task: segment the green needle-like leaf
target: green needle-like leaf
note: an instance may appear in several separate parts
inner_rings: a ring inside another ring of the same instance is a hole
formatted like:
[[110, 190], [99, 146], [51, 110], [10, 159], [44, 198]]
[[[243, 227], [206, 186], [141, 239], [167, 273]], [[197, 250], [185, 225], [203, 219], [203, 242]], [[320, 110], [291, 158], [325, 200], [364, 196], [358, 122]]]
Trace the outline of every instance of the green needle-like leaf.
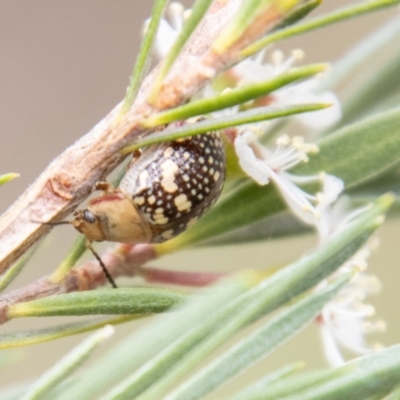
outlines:
[[235, 43], [240, 41], [248, 30], [251, 29], [251, 24], [258, 23], [261, 19], [270, 25], [274, 24], [278, 24], [286, 18], [284, 17], [292, 12], [300, 2], [300, 0], [247, 0], [241, 4], [241, 6], [233, 19], [212, 44], [212, 50], [218, 54], [223, 54], [231, 48]]
[[359, 186], [349, 191], [349, 194], [355, 202], [363, 204], [367, 201], [370, 201], [376, 198], [385, 193], [390, 192], [396, 196], [395, 206], [398, 206], [400, 202], [400, 171], [396, 169], [383, 175], [372, 181]]
[[285, 398], [285, 396], [295, 393], [297, 393], [322, 383], [327, 382], [333, 379], [344, 375], [352, 371], [352, 367], [348, 366], [347, 368], [340, 368], [325, 370], [310, 371], [295, 375], [290, 376], [273, 383], [268, 387], [260, 388], [253, 392], [251, 396], [248, 397], [249, 400], [263, 399], [267, 397], [277, 399]]
[[128, 112], [132, 105], [135, 99], [140, 86], [145, 75], [147, 73], [151, 58], [151, 53], [154, 41], [156, 37], [159, 25], [167, 0], [155, 0], [150, 21], [143, 39], [132, 74], [127, 92], [120, 111], [120, 116], [122, 116]]
[[87, 238], [83, 235], [79, 235], [79, 236], [75, 241], [66, 257], [50, 277], [50, 280], [56, 282], [60, 282], [68, 273], [87, 250], [86, 242]]
[[[288, 211], [286, 211], [258, 221], [210, 239], [201, 243], [200, 246], [216, 246], [227, 245], [244, 244], [249, 242], [253, 242], [281, 238], [295, 235], [299, 235], [312, 232], [312, 227], [302, 222]], [[389, 191], [390, 190], [385, 190], [374, 196], [369, 196], [367, 200], [361, 203], [371, 202], [378, 197]]]
[[27, 263], [35, 253], [38, 247], [39, 246], [35, 246], [34, 248], [29, 251], [24, 255], [12, 266], [5, 272], [0, 276], [0, 292], [4, 291], [13, 281], [19, 274], [25, 266]]
[[109, 324], [86, 339], [72, 351], [58, 362], [57, 364], [48, 371], [28, 390], [26, 394], [21, 397], [21, 400], [33, 400], [40, 399], [59, 383], [63, 381], [67, 377], [85, 361], [97, 347], [114, 333], [114, 329]]
[[4, 174], [0, 175], [0, 186], [14, 179], [19, 177], [20, 175], [17, 173], [6, 173], [8, 174]]
[[[379, 352], [360, 358], [346, 364], [342, 367], [336, 369], [337, 372], [344, 372], [346, 373], [335, 376], [331, 379], [318, 385], [312, 386], [302, 391], [297, 392], [293, 391], [283, 397], [281, 392], [274, 392], [273, 386], [269, 391], [264, 393], [263, 400], [317, 400], [322, 399], [326, 400], [349, 399], [364, 399], [381, 398], [387, 394], [397, 386], [400, 379], [400, 345], [396, 345]], [[291, 378], [288, 378], [287, 384], [289, 384]], [[275, 385], [278, 387], [279, 383]]]
[[217, 53], [222, 54], [236, 41], [240, 38], [248, 27], [253, 21], [256, 15], [260, 12], [260, 8], [263, 3], [265, 8], [265, 4], [271, 3], [271, 1], [255, 0], [248, 0], [243, 3], [234, 18], [227, 27], [223, 30], [219, 36], [215, 41], [213, 45], [213, 50]]
[[103, 289], [92, 291], [71, 293], [63, 295], [53, 296], [24, 303], [19, 303], [9, 306], [8, 314], [10, 318], [24, 317], [29, 316], [46, 316], [104, 314], [144, 314], [159, 313], [164, 311], [181, 301], [185, 297], [181, 294], [172, 290], [143, 288], [121, 288], [119, 289]]
[[353, 90], [354, 94], [342, 103], [343, 115], [340, 125], [343, 126], [358, 119], [366, 114], [374, 107], [378, 104], [383, 102], [393, 94], [397, 94], [400, 87], [400, 78], [399, 74], [400, 62], [400, 57], [397, 53], [391, 60], [376, 72], [373, 77], [369, 77], [368, 80], [364, 80], [363, 84], [357, 90]]
[[126, 154], [145, 146], [164, 141], [169, 141], [204, 133], [219, 130], [230, 127], [284, 117], [300, 113], [320, 110], [329, 107], [330, 104], [319, 103], [305, 104], [281, 107], [261, 107], [242, 112], [238, 114], [221, 118], [206, 120], [182, 126], [178, 128], [168, 128], [161, 132], [149, 135], [130, 146], [123, 149], [122, 153]]
[[32, 330], [15, 333], [8, 333], [0, 334], [0, 350], [5, 349], [30, 345], [45, 342], [91, 331], [98, 329], [106, 325], [114, 325], [145, 317], [147, 315], [125, 315], [123, 316], [108, 318], [99, 318], [89, 321], [73, 323], [62, 325], [52, 328], [48, 328], [37, 330]]
[[303, 368], [304, 368], [304, 363], [293, 363], [295, 364], [288, 365], [274, 372], [267, 375], [260, 380], [246, 387], [236, 395], [231, 398], [231, 400], [247, 400], [253, 397], [259, 391], [263, 390], [267, 388], [272, 384], [280, 381], [284, 378], [293, 374]]
[[317, 143], [320, 149], [319, 153], [310, 155], [309, 162], [296, 166], [293, 172], [298, 175], [314, 173], [321, 171], [340, 177], [344, 182], [347, 188], [353, 187], [377, 176], [400, 162], [400, 108], [377, 115], [353, 125], [348, 126]]
[[320, 291], [309, 295], [276, 316], [265, 324], [237, 343], [230, 349], [184, 383], [167, 397], [171, 400], [193, 400], [201, 398], [220, 386], [233, 377], [264, 357], [303, 328], [316, 317], [326, 303], [333, 298], [340, 288], [350, 279], [351, 275], [347, 275]]
[[304, 18], [317, 7], [322, 3], [322, 0], [305, 0], [293, 8], [287, 16], [285, 16], [284, 20], [276, 26], [274, 27], [274, 31], [277, 30], [282, 29], [286, 27], [294, 24]]
[[[334, 67], [331, 69], [318, 87], [318, 90], [326, 90], [336, 87], [347, 79], [353, 74], [358, 73], [359, 69], [364, 67], [371, 59], [379, 57], [379, 52], [387, 46], [400, 35], [400, 16], [397, 16], [357, 44], [348, 51], [345, 55], [335, 62]], [[362, 83], [364, 86], [365, 82]], [[352, 89], [356, 92], [357, 90]]]
[[155, 103], [155, 100], [162, 85], [163, 81], [179, 54], [183, 47], [190, 37], [192, 33], [202, 19], [211, 4], [212, 0], [196, 0], [189, 18], [185, 22], [181, 31], [178, 37], [172, 46], [163, 62], [159, 72], [155, 80], [154, 85], [149, 96], [149, 101], [151, 104]]
[[282, 74], [267, 81], [248, 85], [242, 88], [231, 90], [211, 98], [207, 98], [191, 102], [187, 104], [164, 112], [149, 118], [145, 123], [146, 127], [152, 127], [168, 123], [176, 120], [187, 119], [193, 116], [203, 115], [237, 105], [270, 93], [275, 90], [298, 80], [303, 79], [324, 71], [326, 68], [326, 64], [316, 64], [290, 70]]
[[333, 12], [303, 23], [300, 23], [272, 33], [263, 38], [244, 49], [242, 52], [243, 57], [249, 56], [259, 51], [268, 45], [277, 41], [317, 29], [322, 27], [367, 13], [380, 9], [394, 6], [400, 3], [400, 0], [372, 0], [370, 1], [363, 1], [359, 3], [345, 7]]

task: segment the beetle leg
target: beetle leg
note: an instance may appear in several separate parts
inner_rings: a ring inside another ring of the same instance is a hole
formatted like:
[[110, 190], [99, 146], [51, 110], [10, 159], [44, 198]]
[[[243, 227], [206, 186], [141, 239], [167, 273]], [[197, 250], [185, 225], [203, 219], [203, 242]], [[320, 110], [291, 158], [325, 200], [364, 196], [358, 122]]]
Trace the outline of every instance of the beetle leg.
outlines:
[[111, 194], [117, 192], [118, 190], [109, 183], [104, 181], [100, 181], [96, 183], [93, 190], [98, 190], [103, 192], [103, 195], [107, 194]]

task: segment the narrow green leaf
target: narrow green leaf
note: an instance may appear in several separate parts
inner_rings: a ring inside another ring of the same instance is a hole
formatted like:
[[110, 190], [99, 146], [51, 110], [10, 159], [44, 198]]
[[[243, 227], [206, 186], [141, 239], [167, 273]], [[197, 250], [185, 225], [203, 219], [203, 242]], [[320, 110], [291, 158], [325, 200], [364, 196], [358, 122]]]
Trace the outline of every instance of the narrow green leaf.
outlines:
[[263, 121], [278, 118], [284, 117], [296, 114], [319, 110], [330, 106], [330, 104], [318, 103], [305, 104], [281, 107], [261, 107], [242, 112], [235, 115], [202, 121], [191, 124], [187, 124], [177, 128], [168, 128], [160, 132], [149, 135], [138, 141], [133, 145], [125, 148], [121, 151], [124, 155], [145, 146], [164, 141], [176, 140], [182, 138], [235, 126]]
[[53, 296], [24, 303], [19, 303], [9, 306], [8, 314], [10, 318], [33, 316], [80, 315], [109, 314], [144, 314], [159, 313], [165, 311], [173, 305], [183, 300], [184, 296], [180, 293], [171, 290], [144, 288], [120, 288], [118, 289], [102, 289], [93, 291], [72, 293], [61, 295]]
[[327, 90], [338, 86], [352, 75], [358, 73], [360, 69], [365, 67], [372, 58], [378, 58], [379, 52], [393, 41], [400, 35], [400, 16], [394, 18], [350, 49], [345, 55], [335, 62], [334, 66], [326, 75], [325, 79], [323, 79], [318, 87], [318, 90]]
[[0, 276], [0, 292], [4, 291], [13, 281], [19, 274], [37, 250], [38, 246], [35, 246], [35, 247], [22, 256], [20, 259], [5, 272]]
[[213, 44], [213, 50], [218, 54], [222, 54], [236, 41], [240, 38], [251, 23], [257, 14], [260, 13], [260, 6], [264, 3], [271, 3], [271, 1], [263, 2], [263, 0], [248, 0], [242, 4], [234, 18], [222, 32]]
[[[207, 319], [211, 317], [223, 306], [236, 298], [254, 283], [254, 274], [248, 273], [242, 273], [218, 284], [205, 288], [196, 294], [188, 298], [186, 303], [178, 308], [174, 308], [174, 312], [162, 314], [140, 330], [136, 331], [129, 337], [122, 341], [101, 358], [96, 363], [80, 373], [70, 385], [67, 393], [59, 395], [57, 400], [84, 399], [94, 399], [98, 393], [103, 393], [108, 386], [122, 379], [136, 368], [163, 350], [181, 335], [201, 324]], [[96, 376], [96, 386], [92, 381], [93, 376]]]
[[[217, 324], [211, 319], [179, 338], [156, 357], [151, 360], [129, 378], [121, 383], [109, 394], [109, 398], [136, 395], [157, 378], [164, 374], [141, 398], [142, 400], [162, 397], [166, 389], [175, 384], [184, 375], [193, 368], [218, 346], [222, 344], [240, 329], [246, 326], [267, 313], [274, 310], [297, 295], [309, 289], [322, 279], [329, 275], [359, 249], [372, 232], [364, 226], [375, 220], [376, 210], [367, 217], [368, 212], [347, 231], [350, 236], [332, 239], [330, 243], [307, 257], [277, 272], [271, 277], [262, 281], [255, 287], [242, 294], [229, 304], [224, 307], [216, 314]], [[196, 345], [195, 349], [188, 351]]]
[[304, 363], [301, 362], [288, 365], [282, 368], [267, 375], [257, 382], [252, 384], [240, 391], [237, 395], [233, 396], [230, 400], [248, 400], [255, 397], [255, 395], [260, 391], [268, 388], [272, 384], [280, 381], [284, 378], [291, 375], [296, 372], [300, 369], [304, 368]]
[[279, 88], [287, 85], [298, 80], [303, 79], [324, 71], [326, 68], [326, 64], [316, 64], [298, 68], [292, 69], [278, 76], [264, 82], [246, 85], [245, 87], [228, 91], [214, 97], [193, 101], [187, 104], [161, 113], [151, 117], [145, 121], [146, 127], [154, 127], [160, 125], [166, 124], [173, 121], [183, 119], [187, 119], [193, 116], [203, 115], [237, 105], [238, 105], [265, 95]]
[[261, 388], [253, 393], [253, 395], [248, 398], [250, 400], [267, 399], [265, 398], [278, 400], [295, 393], [297, 393], [322, 383], [327, 382], [333, 379], [347, 374], [353, 370], [352, 366], [347, 366], [347, 368], [340, 368], [303, 372], [303, 373], [288, 377], [272, 384], [268, 387]]
[[398, 91], [400, 87], [400, 78], [399, 74], [400, 64], [400, 57], [398, 53], [391, 60], [382, 67], [376, 71], [374, 75], [363, 81], [362, 85], [354, 90], [352, 96], [342, 102], [343, 116], [339, 124], [343, 126], [363, 116], [374, 107]]
[[296, 23], [305, 17], [322, 3], [322, 0], [305, 0], [299, 4], [294, 7], [287, 16], [285, 16], [284, 20], [280, 23], [274, 27], [274, 31], [282, 29], [287, 27]]
[[374, 396], [380, 398], [387, 394], [397, 386], [400, 379], [400, 345], [396, 345], [375, 353], [352, 361], [337, 369], [348, 369], [347, 373], [337, 376], [322, 384], [311, 387], [307, 390], [283, 397], [274, 397], [267, 395], [263, 399], [296, 400], [318, 400], [322, 399], [326, 400], [347, 399], [369, 399]]
[[300, 0], [248, 0], [244, 1], [233, 19], [211, 45], [212, 50], [217, 54], [223, 54], [231, 48], [236, 43], [243, 39], [245, 32], [251, 29], [251, 25], [262, 20], [273, 28], [273, 26], [278, 24], [285, 19], [286, 15], [291, 13], [300, 2]]
[[59, 282], [64, 279], [71, 269], [75, 266], [76, 262], [80, 259], [87, 249], [86, 242], [87, 238], [83, 235], [79, 235], [72, 246], [68, 254], [62, 262], [53, 273], [49, 279], [54, 282]]
[[211, 4], [212, 0], [196, 0], [189, 18], [185, 22], [179, 35], [175, 42], [172, 46], [162, 64], [150, 93], [148, 101], [152, 104], [154, 104], [164, 79], [178, 56], [183, 47], [186, 43], [194, 30], [200, 22]]
[[69, 336], [83, 333], [95, 330], [107, 325], [113, 325], [127, 322], [136, 319], [142, 318], [147, 315], [126, 315], [112, 318], [96, 318], [95, 320], [89, 321], [66, 324], [55, 327], [42, 329], [0, 334], [0, 350], [11, 348], [30, 345], [49, 341]]
[[17, 173], [8, 173], [0, 175], [0, 186], [14, 179], [19, 177], [20, 175]]
[[[270, 240], [285, 237], [304, 234], [312, 232], [312, 228], [310, 226], [303, 223], [290, 212], [283, 212], [255, 222], [240, 228], [212, 238], [201, 243], [200, 246], [215, 246], [241, 244], [266, 240]], [[387, 190], [378, 195], [368, 198], [368, 202], [371, 202], [378, 197], [389, 191]]]
[[336, 295], [339, 290], [352, 276], [347, 275], [320, 291], [306, 297], [289, 307], [231, 347], [231, 348], [185, 382], [168, 396], [168, 400], [192, 400], [201, 398], [219, 387], [227, 381], [270, 353], [304, 327], [316, 317], [324, 305]]
[[287, 38], [314, 30], [334, 23], [342, 21], [381, 9], [394, 6], [400, 3], [400, 0], [372, 0], [370, 1], [362, 1], [356, 4], [344, 7], [340, 9], [306, 22], [291, 26], [285, 29], [274, 32], [254, 43], [242, 51], [242, 56], [247, 57], [257, 52], [266, 47], [266, 46], [279, 40]]
[[320, 149], [320, 153], [310, 155], [309, 162], [296, 166], [293, 172], [299, 175], [304, 175], [321, 171], [340, 177], [345, 183], [346, 188], [353, 187], [377, 176], [400, 162], [400, 107], [344, 128], [317, 143]]
[[130, 80], [130, 83], [120, 111], [120, 117], [126, 114], [132, 106], [143, 79], [148, 70], [151, 59], [151, 53], [158, 29], [160, 21], [167, 3], [167, 0], [155, 0], [152, 11], [150, 22], [144, 35], [138, 55], [135, 64]]
[[35, 383], [21, 398], [21, 400], [33, 400], [40, 399], [59, 383], [63, 381], [67, 377], [85, 361], [97, 347], [114, 333], [114, 328], [108, 325], [90, 336], [63, 358], [60, 360]]
[[395, 195], [395, 206], [398, 206], [400, 201], [400, 171], [398, 169], [389, 172], [370, 182], [360, 185], [355, 188], [350, 190], [348, 193], [351, 197], [356, 203], [364, 203], [371, 200], [376, 198], [385, 193], [390, 192]]

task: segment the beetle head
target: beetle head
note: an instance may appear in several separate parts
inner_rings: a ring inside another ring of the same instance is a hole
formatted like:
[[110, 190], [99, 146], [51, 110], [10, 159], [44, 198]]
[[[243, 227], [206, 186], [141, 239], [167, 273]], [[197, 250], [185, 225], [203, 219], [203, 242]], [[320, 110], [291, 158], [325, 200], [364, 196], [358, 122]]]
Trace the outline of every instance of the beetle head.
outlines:
[[152, 239], [153, 235], [148, 222], [141, 216], [131, 200], [123, 192], [118, 192], [101, 196], [90, 201], [86, 209], [75, 212], [75, 219], [71, 222], [77, 230], [86, 236], [89, 241], [108, 241], [126, 243], [150, 243]]

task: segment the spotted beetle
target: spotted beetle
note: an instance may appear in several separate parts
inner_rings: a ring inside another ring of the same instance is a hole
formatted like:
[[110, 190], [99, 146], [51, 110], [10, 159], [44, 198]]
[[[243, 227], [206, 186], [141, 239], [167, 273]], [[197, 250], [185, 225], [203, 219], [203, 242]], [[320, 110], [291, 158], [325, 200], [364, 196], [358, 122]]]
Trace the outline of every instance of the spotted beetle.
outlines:
[[134, 157], [117, 189], [104, 182], [97, 184], [96, 189], [103, 190], [103, 194], [89, 202], [86, 209], [77, 211], [72, 223], [77, 230], [85, 235], [89, 241], [108, 241], [126, 243], [161, 243], [178, 235], [196, 222], [219, 197], [225, 180], [225, 154], [223, 141], [218, 133], [204, 134], [148, 146], [138, 157]]

